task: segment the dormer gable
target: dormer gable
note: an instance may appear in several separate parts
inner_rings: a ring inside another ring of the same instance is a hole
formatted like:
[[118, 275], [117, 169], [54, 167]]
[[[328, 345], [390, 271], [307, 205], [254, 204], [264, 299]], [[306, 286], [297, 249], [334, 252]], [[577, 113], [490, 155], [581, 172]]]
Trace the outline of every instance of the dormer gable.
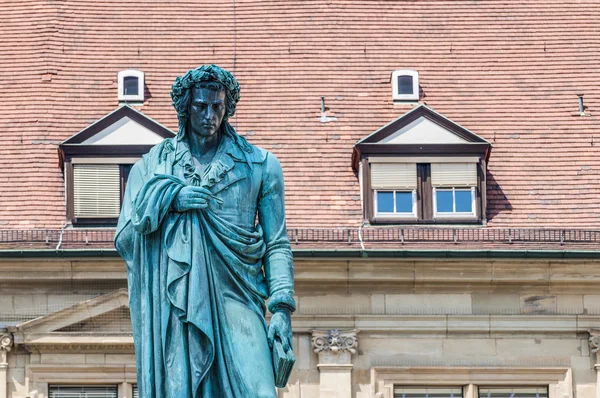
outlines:
[[357, 171], [360, 157], [365, 154], [430, 155], [453, 153], [474, 154], [484, 157], [487, 161], [492, 146], [490, 142], [437, 112], [425, 105], [421, 104], [357, 142], [354, 147], [352, 163], [354, 170]]
[[64, 161], [71, 157], [92, 156], [140, 156], [148, 152], [151, 147], [159, 143], [166, 138], [174, 137], [176, 133], [149, 117], [127, 105], [123, 105], [58, 145], [61, 161]]

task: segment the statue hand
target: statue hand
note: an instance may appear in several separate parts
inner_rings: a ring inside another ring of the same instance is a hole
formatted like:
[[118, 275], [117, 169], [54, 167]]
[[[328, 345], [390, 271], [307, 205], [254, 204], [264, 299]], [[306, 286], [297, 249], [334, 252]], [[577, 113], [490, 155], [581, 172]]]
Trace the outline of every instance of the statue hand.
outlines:
[[293, 349], [292, 344], [292, 338], [291, 317], [289, 312], [284, 310], [279, 310], [272, 315], [271, 320], [268, 331], [268, 342], [270, 347], [272, 347], [276, 335], [281, 340], [284, 350], [287, 351]]
[[208, 207], [210, 201], [213, 197], [212, 193], [207, 188], [192, 186], [186, 186], [180, 190], [173, 204], [174, 211], [182, 212], [194, 209], [204, 209]]

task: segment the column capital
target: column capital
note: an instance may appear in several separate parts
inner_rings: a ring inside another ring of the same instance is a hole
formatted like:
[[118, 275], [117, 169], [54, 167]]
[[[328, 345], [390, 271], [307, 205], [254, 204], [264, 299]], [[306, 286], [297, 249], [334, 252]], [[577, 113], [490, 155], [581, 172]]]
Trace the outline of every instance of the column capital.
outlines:
[[358, 338], [357, 336], [359, 329], [345, 330], [331, 329], [333, 330], [312, 330], [312, 345], [315, 353], [328, 352], [335, 354], [342, 353], [346, 351], [354, 355], [358, 346]]
[[589, 329], [588, 332], [590, 335], [588, 342], [589, 341], [590, 348], [592, 353], [597, 353], [600, 349], [600, 329]]
[[9, 352], [11, 349], [13, 345], [13, 336], [9, 333], [4, 332], [0, 332], [0, 351], [2, 351]]

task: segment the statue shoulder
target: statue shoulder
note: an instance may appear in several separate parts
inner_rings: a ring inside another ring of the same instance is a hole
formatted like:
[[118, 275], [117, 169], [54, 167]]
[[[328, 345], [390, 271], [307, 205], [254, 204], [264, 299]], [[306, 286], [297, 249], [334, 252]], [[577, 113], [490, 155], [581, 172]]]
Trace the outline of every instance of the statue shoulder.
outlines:
[[245, 143], [243, 151], [247, 153], [247, 157], [252, 163], [256, 163], [260, 164], [264, 163], [267, 158], [267, 156], [270, 152], [258, 146], [252, 144], [245, 140]]

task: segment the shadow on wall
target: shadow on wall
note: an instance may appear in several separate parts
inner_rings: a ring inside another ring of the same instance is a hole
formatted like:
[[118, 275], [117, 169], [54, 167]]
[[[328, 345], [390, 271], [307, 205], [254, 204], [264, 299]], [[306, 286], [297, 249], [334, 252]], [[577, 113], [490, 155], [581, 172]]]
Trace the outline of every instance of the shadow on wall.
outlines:
[[496, 216], [503, 212], [512, 211], [513, 207], [507, 197], [504, 193], [501, 187], [495, 179], [493, 174], [488, 171], [486, 176], [487, 180], [487, 220], [490, 221]]
[[151, 92], [148, 86], [144, 83], [144, 101], [146, 101], [153, 97], [152, 96]]

